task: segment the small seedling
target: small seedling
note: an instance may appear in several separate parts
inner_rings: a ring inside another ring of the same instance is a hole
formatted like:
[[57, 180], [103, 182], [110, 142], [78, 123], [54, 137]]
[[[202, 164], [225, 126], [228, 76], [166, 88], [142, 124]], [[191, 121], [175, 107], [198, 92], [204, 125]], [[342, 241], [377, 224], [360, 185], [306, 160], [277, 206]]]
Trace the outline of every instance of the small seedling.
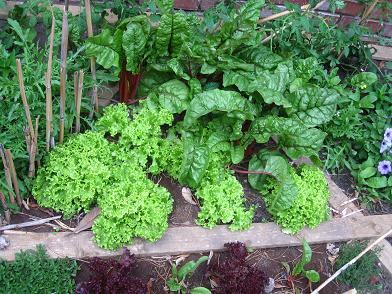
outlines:
[[289, 276], [288, 277], [288, 282], [293, 289], [294, 291], [295, 287], [294, 282], [296, 281], [298, 277], [303, 277], [307, 279], [308, 279], [309, 283], [315, 283], [319, 281], [320, 279], [319, 273], [315, 270], [311, 269], [312, 270], [306, 270], [305, 271], [304, 266], [311, 262], [312, 256], [312, 251], [308, 243], [304, 238], [303, 241], [303, 252], [301, 258], [301, 260], [296, 264], [292, 270], [291, 269], [288, 263], [284, 262], [282, 263], [286, 270]]
[[192, 275], [199, 265], [208, 260], [208, 256], [202, 256], [196, 261], [189, 261], [179, 269], [175, 263], [172, 266], [172, 276], [167, 282], [167, 286], [171, 292], [175, 292], [183, 294], [211, 294], [210, 290], [204, 287], [196, 287], [189, 290], [185, 281], [187, 277]]

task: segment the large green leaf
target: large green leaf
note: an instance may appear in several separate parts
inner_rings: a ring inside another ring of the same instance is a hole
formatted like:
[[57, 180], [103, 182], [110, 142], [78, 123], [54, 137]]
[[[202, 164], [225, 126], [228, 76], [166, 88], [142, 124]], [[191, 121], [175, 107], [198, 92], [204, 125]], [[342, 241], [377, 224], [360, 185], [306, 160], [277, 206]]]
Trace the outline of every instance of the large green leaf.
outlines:
[[249, 93], [258, 92], [266, 103], [271, 104], [281, 105], [285, 107], [291, 107], [290, 103], [283, 95], [289, 81], [289, 71], [287, 66], [280, 64], [273, 73], [267, 70], [256, 70], [256, 72], [234, 71], [224, 71], [223, 84], [226, 87], [234, 84], [240, 91], [245, 91]]
[[202, 263], [207, 261], [209, 257], [207, 256], [201, 256], [196, 262], [194, 261], [189, 261], [178, 270], [178, 279], [181, 281], [183, 281], [186, 277], [189, 274], [193, 273], [198, 267]]
[[150, 24], [148, 19], [145, 15], [142, 15], [131, 18], [123, 34], [123, 39], [122, 46], [125, 52], [127, 62], [126, 69], [132, 73], [136, 73], [140, 71], [139, 65], [145, 53], [145, 49], [148, 39], [150, 32]]
[[[298, 190], [290, 173], [290, 166], [286, 159], [279, 155], [261, 152], [257, 155], [254, 155], [249, 163], [249, 170], [254, 171], [261, 171], [270, 173], [277, 181], [278, 185], [277, 190], [273, 195], [274, 199], [270, 199], [268, 209], [271, 212], [275, 212], [290, 208], [297, 196]], [[258, 190], [263, 190], [266, 180], [269, 175], [259, 174], [248, 174], [248, 181], [252, 187]]]
[[160, 24], [156, 32], [155, 50], [156, 50], [155, 54], [158, 56], [177, 56], [180, 52], [183, 45], [188, 41], [190, 33], [190, 28], [185, 15], [181, 13], [175, 13], [173, 14], [166, 14], [161, 17]]
[[318, 129], [314, 128], [309, 128], [298, 120], [289, 118], [284, 118], [276, 116], [268, 116], [264, 117], [261, 117], [253, 121], [250, 134], [252, 136], [260, 143], [266, 143], [274, 135], [279, 145], [291, 159], [296, 159], [302, 156], [306, 156], [317, 155], [321, 147], [326, 134]]
[[278, 66], [278, 64], [282, 62], [283, 58], [280, 56], [274, 53], [268, 48], [264, 46], [259, 45], [257, 46], [248, 47], [240, 51], [238, 54], [239, 57], [249, 63], [252, 63], [260, 66], [266, 69], [272, 69]]
[[292, 275], [296, 276], [300, 274], [304, 271], [304, 266], [310, 262], [312, 258], [312, 251], [308, 243], [304, 238], [303, 240], [303, 252], [301, 258], [301, 259], [295, 266], [293, 270]]
[[159, 9], [163, 14], [169, 14], [173, 9], [173, 0], [155, 0], [155, 2]]
[[200, 117], [214, 111], [223, 112], [227, 112], [228, 117], [233, 117], [245, 120], [252, 120], [256, 114], [256, 109], [254, 105], [237, 92], [214, 89], [197, 94], [191, 102], [184, 118], [184, 127], [188, 128], [192, 126], [196, 121]]
[[369, 86], [374, 83], [378, 80], [377, 75], [371, 72], [363, 72], [356, 75], [351, 78], [351, 84], [355, 87], [362, 88], [360, 89], [365, 89]]
[[122, 42], [120, 38], [120, 33], [113, 35], [113, 31], [109, 29], [104, 29], [99, 35], [88, 38], [86, 42], [86, 55], [89, 57], [95, 57], [98, 64], [102, 65], [104, 68], [109, 69], [113, 67], [118, 69], [121, 67], [120, 60], [120, 52], [116, 51], [118, 47], [118, 42]]
[[180, 113], [187, 109], [190, 102], [189, 94], [189, 90], [188, 86], [184, 83], [178, 80], [171, 80], [159, 86], [154, 92], [149, 95], [147, 100], [147, 104], [149, 108], [154, 108], [157, 104], [164, 108], [168, 109], [172, 113]]
[[296, 118], [309, 126], [316, 126], [330, 121], [335, 113], [339, 95], [336, 91], [309, 85], [309, 86], [297, 89], [288, 95], [288, 98], [293, 107], [286, 109], [289, 116]]
[[180, 172], [179, 180], [182, 185], [187, 185], [195, 188], [199, 185], [202, 178], [208, 166], [209, 158], [209, 148], [205, 144], [201, 144], [197, 142], [191, 138], [186, 138], [184, 144], [184, 152], [183, 159]]

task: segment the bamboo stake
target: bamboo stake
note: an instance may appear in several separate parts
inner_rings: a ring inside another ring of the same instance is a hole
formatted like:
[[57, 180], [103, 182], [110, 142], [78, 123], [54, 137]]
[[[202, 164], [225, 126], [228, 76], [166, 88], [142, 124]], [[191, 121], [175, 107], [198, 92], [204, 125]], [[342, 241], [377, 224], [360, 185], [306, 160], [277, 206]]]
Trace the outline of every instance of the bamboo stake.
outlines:
[[[97, 113], [99, 110], [99, 100], [97, 92], [96, 77], [96, 61], [94, 57], [90, 57], [90, 63], [92, 78], [94, 83], [92, 96], [91, 99], [91, 104], [92, 108], [90, 114], [90, 119], [93, 117], [94, 113], [94, 108]], [[93, 35], [93, 28], [92, 24], [91, 11], [90, 0], [85, 0], [86, 19], [87, 23], [87, 27], [88, 37], [92, 37]]]
[[[259, 19], [257, 23], [260, 24], [285, 16], [290, 14], [294, 12], [290, 10], [286, 10], [276, 14], [260, 19]], [[326, 1], [327, 0], [323, 0], [314, 7], [313, 10], [315, 10], [321, 7]], [[302, 6], [299, 8], [303, 11], [307, 10], [310, 8], [310, 4], [307, 4]]]
[[51, 83], [52, 77], [52, 68], [53, 50], [54, 42], [55, 24], [55, 20], [54, 15], [52, 10], [52, 23], [50, 37], [49, 53], [48, 58], [48, 62], [47, 71], [45, 76], [46, 92], [46, 151], [49, 151], [50, 145], [51, 136], [53, 136], [52, 113], [52, 87]]
[[83, 70], [80, 70], [78, 76], [78, 86], [77, 91], [76, 110], [76, 121], [75, 132], [78, 133], [80, 132], [80, 117], [81, 103], [83, 88], [84, 74]]
[[5, 176], [7, 184], [10, 202], [11, 204], [15, 204], [15, 203], [12, 180], [9, 164], [7, 161], [5, 150], [3, 144], [0, 144], [0, 154], [4, 168]]
[[5, 216], [5, 219], [7, 223], [10, 223], [11, 215], [10, 211], [7, 205], [4, 194], [0, 191], [0, 201], [2, 204]]
[[26, 117], [28, 124], [28, 128], [29, 134], [31, 138], [34, 138], [34, 132], [30, 111], [29, 106], [27, 101], [25, 89], [23, 79], [23, 73], [21, 64], [20, 59], [16, 59], [17, 71], [19, 85], [20, 91], [21, 96], [25, 112]]
[[337, 277], [350, 266], [352, 265], [375, 246], [391, 234], [392, 234], [392, 227], [390, 230], [376, 240], [365, 249], [358, 255], [347, 263], [341, 268], [337, 271], [329, 278], [311, 293], [312, 294], [318, 294], [321, 289], [323, 289], [323, 288]]
[[12, 150], [6, 149], [5, 152], [6, 158], [8, 162], [12, 180], [13, 185], [17, 203], [20, 208], [22, 205], [22, 200], [20, 195], [20, 191], [16, 171], [14, 164], [13, 157], [11, 151]]
[[60, 124], [59, 143], [62, 144], [64, 140], [65, 111], [66, 95], [66, 63], [67, 59], [68, 41], [68, 36], [69, 32], [68, 23], [67, 13], [65, 8], [63, 12], [62, 28], [61, 51], [61, 55], [60, 78]]
[[360, 24], [361, 24], [367, 19], [371, 12], [372, 12], [379, 1], [380, 0], [374, 0], [371, 4], [365, 11], [359, 23]]
[[79, 73], [77, 70], [75, 73], [74, 71], [74, 91], [75, 107], [75, 111], [76, 109], [77, 101], [78, 93]]

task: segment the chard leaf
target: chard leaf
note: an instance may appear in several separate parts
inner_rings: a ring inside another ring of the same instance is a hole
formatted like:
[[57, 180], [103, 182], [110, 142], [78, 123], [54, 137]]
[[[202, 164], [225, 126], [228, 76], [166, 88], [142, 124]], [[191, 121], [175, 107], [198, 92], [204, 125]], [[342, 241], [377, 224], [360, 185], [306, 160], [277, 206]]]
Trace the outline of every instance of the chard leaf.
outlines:
[[262, 0], [250, 0], [245, 3], [245, 4], [241, 6], [240, 11], [239, 17], [239, 21], [242, 26], [254, 26], [256, 22], [260, 17], [260, 12], [266, 1]]
[[308, 58], [299, 60], [297, 64], [295, 69], [296, 75], [299, 79], [300, 78], [305, 81], [309, 81], [315, 74], [315, 72], [319, 69], [319, 65], [318, 60], [314, 57], [310, 57]]
[[306, 156], [317, 155], [321, 147], [326, 134], [318, 129], [314, 128], [309, 128], [298, 120], [290, 118], [285, 118], [274, 116], [268, 116], [264, 117], [261, 117], [253, 121], [251, 128], [250, 135], [254, 137], [258, 143], [267, 143], [272, 136], [276, 136], [279, 145], [291, 159], [297, 159], [302, 156]]
[[[275, 199], [271, 199], [268, 209], [270, 212], [279, 211], [290, 208], [297, 196], [298, 190], [290, 173], [290, 164], [281, 156], [262, 152], [257, 155], [254, 155], [249, 163], [249, 170], [256, 171], [262, 171], [269, 172], [277, 181], [279, 191], [273, 194]], [[269, 176], [261, 174], [249, 174], [248, 177], [249, 182], [252, 187], [258, 190], [263, 190], [266, 181]]]
[[186, 277], [189, 274], [193, 273], [199, 266], [199, 265], [208, 260], [208, 256], [201, 256], [196, 262], [194, 261], [189, 261], [178, 270], [178, 279], [181, 281], [183, 281]]
[[209, 148], [204, 144], [197, 143], [192, 137], [185, 139], [184, 144], [184, 152], [183, 159], [180, 172], [179, 180], [182, 185], [187, 185], [194, 188], [198, 186], [208, 166], [209, 158]]
[[127, 62], [126, 69], [133, 73], [139, 73], [139, 65], [143, 57], [150, 32], [150, 25], [147, 17], [143, 15], [140, 15], [135, 17], [131, 18], [123, 34], [122, 41], [122, 46], [125, 52]]
[[238, 57], [244, 60], [249, 63], [255, 64], [265, 69], [272, 69], [278, 66], [278, 64], [282, 62], [283, 58], [277, 54], [273, 53], [270, 49], [264, 46], [257, 45], [257, 46], [248, 47], [244, 49], [238, 53]]
[[266, 103], [271, 104], [281, 105], [285, 107], [291, 107], [291, 103], [283, 96], [283, 94], [289, 81], [289, 70], [287, 66], [279, 64], [274, 73], [264, 70], [258, 70], [254, 73], [241, 71], [225, 71], [223, 78], [223, 86], [228, 87], [226, 86], [234, 85], [241, 91], [245, 91], [249, 93], [258, 92]]
[[155, 107], [158, 103], [162, 107], [167, 109], [172, 113], [180, 113], [187, 109], [189, 105], [190, 101], [189, 96], [189, 90], [188, 86], [184, 83], [178, 80], [171, 80], [159, 86], [153, 93], [149, 95], [147, 100], [147, 104], [150, 109]]
[[211, 112], [216, 111], [227, 112], [229, 117], [234, 117], [243, 120], [252, 120], [256, 114], [256, 109], [254, 105], [237, 92], [214, 89], [197, 94], [191, 102], [184, 118], [184, 127], [189, 128], [195, 123], [198, 118]]
[[156, 32], [156, 38], [155, 45], [156, 55], [161, 57], [164, 56], [178, 56], [184, 43], [188, 41], [190, 32], [190, 28], [185, 15], [181, 13], [175, 13], [173, 14], [166, 14], [161, 17], [160, 24]]
[[297, 89], [292, 93], [288, 95], [288, 98], [293, 107], [286, 110], [289, 116], [296, 118], [301, 121], [306, 125], [311, 126], [315, 126], [326, 123], [331, 120], [336, 110], [337, 103], [339, 96], [337, 92], [332, 90], [321, 88], [317, 86], [309, 85], [309, 86]]
[[163, 14], [167, 14], [171, 13], [171, 12], [173, 8], [173, 0], [156, 0], [155, 2], [159, 9]]
[[[109, 69], [113, 67], [120, 69], [120, 52], [115, 50], [118, 46], [118, 42], [122, 43], [121, 39], [118, 41], [120, 32], [113, 36], [113, 31], [109, 29], [105, 29], [98, 35], [94, 36], [87, 39], [86, 44], [86, 55], [89, 57], [95, 57], [98, 64], [102, 65], [105, 69]], [[117, 38], [114, 37], [117, 36]]]
[[172, 58], [174, 59], [169, 60], [168, 65], [173, 71], [177, 76], [185, 80], [190, 80], [190, 76], [184, 71], [184, 67], [183, 66], [177, 58]]
[[303, 252], [301, 258], [301, 259], [295, 266], [292, 273], [295, 277], [296, 276], [300, 274], [304, 271], [304, 266], [310, 262], [312, 258], [312, 251], [308, 243], [304, 238], [303, 240]]
[[146, 71], [144, 71], [140, 80], [138, 90], [138, 96], [141, 97], [145, 97], [149, 95], [152, 91], [162, 84], [170, 80], [175, 78], [175, 75], [172, 73], [166, 73], [157, 71], [153, 69], [149, 69]]
[[320, 277], [318, 272], [314, 270], [308, 270], [304, 272], [305, 277], [311, 282], [314, 283], [316, 283], [320, 281]]
[[245, 146], [239, 145], [233, 145], [232, 143], [231, 150], [231, 160], [233, 164], [237, 164], [241, 162], [243, 160], [244, 156]]

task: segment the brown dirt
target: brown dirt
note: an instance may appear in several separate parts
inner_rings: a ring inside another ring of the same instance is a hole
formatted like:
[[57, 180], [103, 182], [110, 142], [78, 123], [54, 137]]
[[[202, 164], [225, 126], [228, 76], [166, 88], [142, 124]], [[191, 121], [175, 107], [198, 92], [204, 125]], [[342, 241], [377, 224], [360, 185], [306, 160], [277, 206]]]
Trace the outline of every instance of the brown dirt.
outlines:
[[[286, 280], [288, 276], [282, 262], [287, 262], [292, 269], [301, 256], [302, 251], [302, 247], [288, 247], [286, 248], [263, 249], [253, 251], [247, 258], [248, 264], [259, 268], [266, 273], [267, 276], [274, 278], [276, 287], [273, 293], [280, 294], [287, 294], [294, 293]], [[182, 260], [180, 266], [191, 260], [197, 260], [202, 254], [191, 254], [193, 255], [169, 256], [159, 257], [139, 258], [136, 270], [134, 271], [134, 275], [146, 282], [151, 278], [153, 279], [153, 293], [158, 294], [168, 293], [164, 290], [166, 280], [170, 277], [171, 266], [169, 260], [173, 262], [178, 259]], [[309, 269], [314, 269], [319, 272], [321, 279], [320, 283], [312, 284], [313, 290], [322, 282], [333, 274], [333, 268], [326, 252], [326, 244], [321, 244], [312, 246], [313, 254], [312, 262], [304, 268]], [[204, 262], [192, 276], [188, 282], [189, 288], [200, 286], [211, 288], [211, 284], [209, 280], [205, 275], [207, 266]], [[334, 281], [322, 290], [320, 294], [337, 294], [349, 290], [349, 286]], [[392, 293], [391, 278], [387, 279], [383, 273], [378, 279], [385, 288], [368, 292], [366, 293], [373, 294]], [[298, 278], [295, 283], [295, 287], [299, 289], [301, 293], [306, 294], [311, 292], [307, 280], [303, 278]], [[89, 275], [87, 263], [83, 262], [79, 262], [81, 269], [76, 278], [77, 282], [85, 281]], [[215, 263], [227, 258], [227, 252], [214, 252], [211, 262]], [[247, 294], [245, 293], [235, 293], [238, 294]]]

